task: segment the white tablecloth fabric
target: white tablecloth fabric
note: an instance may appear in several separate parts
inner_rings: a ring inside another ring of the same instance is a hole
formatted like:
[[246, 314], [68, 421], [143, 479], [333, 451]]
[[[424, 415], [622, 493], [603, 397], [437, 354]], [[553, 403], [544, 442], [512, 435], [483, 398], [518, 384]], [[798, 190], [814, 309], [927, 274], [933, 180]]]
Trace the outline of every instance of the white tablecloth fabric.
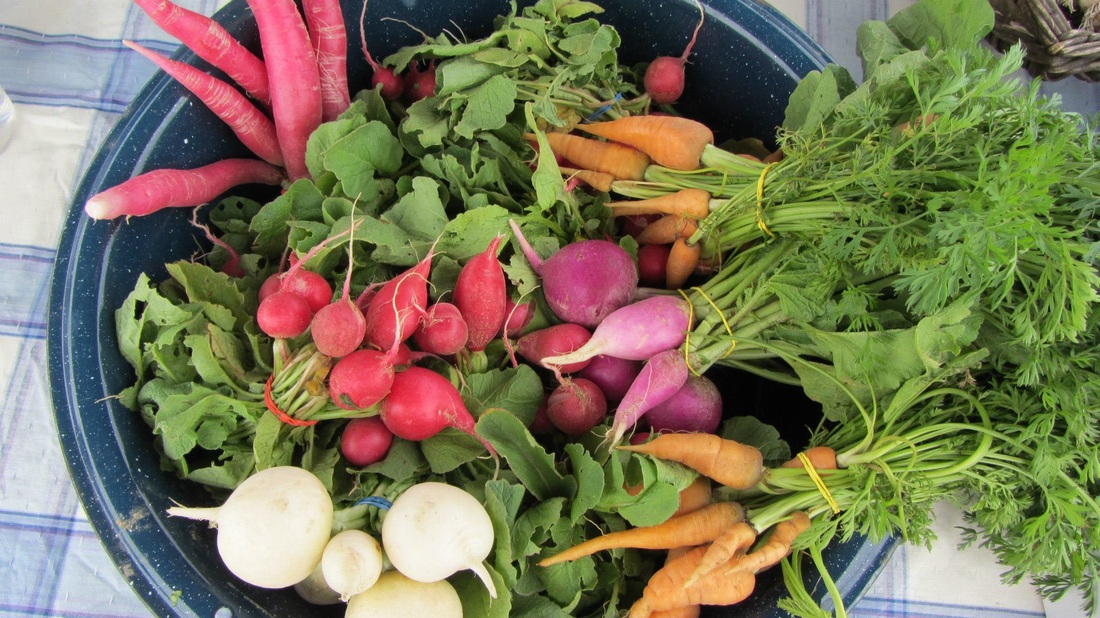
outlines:
[[[127, 0], [0, 0], [0, 83], [16, 103], [17, 123], [10, 144], [0, 154], [0, 616], [144, 617], [150, 614], [100, 545], [77, 503], [58, 444], [48, 390], [45, 343], [48, 285], [59, 235], [77, 182], [119, 114], [153, 72], [152, 65], [121, 45], [121, 39], [133, 39], [166, 54], [177, 46]], [[864, 599], [849, 614], [864, 617], [1031, 617], [1080, 615], [1076, 601], [1047, 607], [1029, 586], [1001, 586], [999, 565], [981, 549], [957, 550], [959, 513], [944, 507], [938, 522], [940, 540], [933, 549], [900, 547]], [[776, 0], [772, 3], [801, 25], [841, 63], [858, 69], [854, 40], [856, 25], [866, 19], [884, 19], [910, 0], [884, 0], [841, 2], [825, 0]], [[1070, 109], [1089, 113], [1100, 108], [1100, 88], [1072, 80], [1057, 85]], [[209, 15], [226, 0], [179, 0], [182, 5]]]

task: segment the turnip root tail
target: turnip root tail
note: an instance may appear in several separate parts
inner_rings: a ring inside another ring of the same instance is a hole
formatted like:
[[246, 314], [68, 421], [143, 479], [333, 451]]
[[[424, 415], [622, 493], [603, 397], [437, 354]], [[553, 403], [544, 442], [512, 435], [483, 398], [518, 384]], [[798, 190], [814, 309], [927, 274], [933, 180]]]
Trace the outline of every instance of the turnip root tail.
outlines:
[[216, 527], [216, 523], [221, 507], [194, 507], [174, 506], [167, 509], [168, 515], [172, 516], [181, 517], [194, 520], [210, 522], [211, 527]]
[[491, 598], [497, 598], [497, 591], [490, 575], [483, 563], [478, 563], [469, 566], [469, 569], [475, 573], [485, 586]]

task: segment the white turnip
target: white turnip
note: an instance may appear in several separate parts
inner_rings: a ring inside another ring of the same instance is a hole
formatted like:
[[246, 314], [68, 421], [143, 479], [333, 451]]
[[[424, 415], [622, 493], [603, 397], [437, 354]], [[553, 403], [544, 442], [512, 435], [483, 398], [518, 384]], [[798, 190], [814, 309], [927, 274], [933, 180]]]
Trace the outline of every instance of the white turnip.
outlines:
[[387, 571], [381, 575], [375, 585], [363, 592], [350, 598], [343, 618], [463, 618], [463, 612], [460, 598], [454, 588], [446, 580], [427, 583], [415, 581], [397, 571]]
[[326, 584], [339, 594], [341, 600], [347, 601], [351, 597], [368, 589], [376, 583], [383, 571], [383, 556], [381, 546], [375, 538], [362, 530], [351, 529], [340, 532], [331, 538], [325, 547], [321, 561], [321, 568]]
[[224, 564], [232, 573], [247, 583], [264, 588], [286, 588], [306, 579], [319, 564], [326, 544], [330, 537], [334, 510], [330, 495], [319, 479], [304, 469], [291, 466], [278, 466], [261, 470], [241, 483], [221, 507], [203, 508], [172, 507], [167, 510], [170, 515], [208, 521], [217, 529], [217, 549]]
[[388, 558], [396, 569], [413, 580], [424, 582], [440, 581], [459, 571], [470, 569], [482, 580], [492, 598], [496, 598], [496, 588], [483, 562], [494, 547], [494, 535], [492, 523], [484, 507], [472, 495], [457, 487], [437, 482], [425, 482], [414, 485], [397, 497], [383, 519], [382, 530], [382, 542]]

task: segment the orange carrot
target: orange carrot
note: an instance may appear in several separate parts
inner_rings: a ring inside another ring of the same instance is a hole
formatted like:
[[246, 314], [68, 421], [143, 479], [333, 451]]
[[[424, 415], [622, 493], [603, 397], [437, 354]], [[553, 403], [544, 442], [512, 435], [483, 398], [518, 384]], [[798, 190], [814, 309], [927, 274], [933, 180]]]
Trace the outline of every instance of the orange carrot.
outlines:
[[686, 238], [692, 235], [697, 229], [696, 223], [691, 219], [678, 215], [666, 215], [650, 223], [635, 235], [635, 239], [641, 244], [671, 244], [681, 237]]
[[[805, 449], [803, 452], [810, 461], [811, 465], [816, 469], [821, 470], [830, 470], [837, 469], [837, 455], [835, 450], [827, 446], [816, 446]], [[800, 457], [796, 456], [780, 465], [781, 468], [803, 468], [804, 464]]]
[[669, 562], [650, 577], [641, 597], [630, 609], [629, 618], [649, 618], [661, 612], [700, 604], [729, 605], [748, 597], [755, 586], [755, 575], [745, 570], [735, 570], [727, 574], [723, 572], [719, 578], [713, 573], [690, 586], [685, 586], [685, 582], [698, 565], [709, 546], [700, 546]]
[[784, 157], [784, 153], [782, 149], [778, 149], [769, 154], [763, 159], [761, 161], [762, 163], [767, 164], [775, 163], [781, 161]]
[[730, 562], [721, 570], [727, 573], [732, 569], [743, 571], [755, 574], [773, 566], [790, 553], [792, 544], [796, 537], [810, 527], [812, 521], [803, 511], [797, 511], [792, 514], [791, 518], [776, 524], [764, 545], [756, 549], [737, 560], [735, 564]]
[[709, 214], [711, 197], [709, 192], [701, 189], [689, 188], [651, 198], [610, 202], [605, 205], [611, 209], [613, 215], [618, 216], [653, 214], [668, 214], [679, 215], [695, 219], [703, 219]]
[[680, 289], [694, 272], [699, 263], [701, 251], [700, 243], [689, 244], [686, 238], [680, 237], [675, 240], [666, 263], [666, 290]]
[[676, 511], [674, 512], [673, 517], [693, 512], [712, 504], [712, 489], [710, 479], [704, 476], [698, 476], [692, 483], [679, 492], [679, 505]]
[[682, 546], [708, 543], [719, 536], [730, 526], [744, 519], [744, 510], [739, 504], [732, 502], [721, 502], [712, 504], [696, 511], [672, 518], [660, 524], [623, 530], [592, 538], [539, 562], [539, 566], [545, 567], [562, 562], [574, 560], [604, 550], [623, 548], [652, 549], [669, 549]]
[[560, 171], [564, 177], [578, 179], [600, 191], [608, 192], [611, 191], [612, 184], [615, 178], [612, 174], [593, 170], [564, 167], [559, 167]]
[[[633, 180], [641, 180], [651, 160], [647, 155], [632, 147], [617, 143], [607, 142], [559, 132], [548, 132], [546, 137], [553, 153], [565, 159], [577, 167], [612, 174], [616, 179]], [[531, 133], [525, 136], [531, 142], [537, 138]]]
[[724, 485], [736, 489], [747, 489], [757, 484], [761, 479], [764, 471], [762, 454], [754, 447], [706, 433], [667, 433], [660, 435], [652, 441], [636, 445], [621, 445], [616, 448], [650, 455], [655, 457], [679, 462]]
[[620, 118], [615, 120], [577, 125], [577, 129], [617, 142], [632, 146], [646, 153], [654, 162], [666, 167], [679, 170], [692, 170], [700, 168], [700, 159], [705, 147], [714, 142], [713, 133], [706, 125], [686, 118], [674, 116], [641, 115]]
[[757, 539], [756, 530], [746, 522], [740, 522], [731, 527], [719, 537], [714, 540], [685, 584], [689, 586], [712, 571], [728, 562], [739, 553], [745, 553]]

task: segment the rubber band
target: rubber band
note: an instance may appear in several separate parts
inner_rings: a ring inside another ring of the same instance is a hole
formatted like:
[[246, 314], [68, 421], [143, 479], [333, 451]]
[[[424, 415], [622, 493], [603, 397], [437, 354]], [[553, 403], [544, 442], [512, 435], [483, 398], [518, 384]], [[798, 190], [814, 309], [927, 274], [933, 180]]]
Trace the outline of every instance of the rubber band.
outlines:
[[[691, 330], [690, 326], [685, 334], [684, 347], [684, 358], [685, 364], [688, 368], [696, 377], [702, 376], [691, 364], [689, 355]], [[688, 321], [689, 325], [694, 324], [694, 307], [685, 291], [679, 288], [678, 291], [688, 304]]]
[[763, 168], [758, 178], [756, 195], [757, 203], [756, 216], [757, 214], [757, 225], [759, 229], [770, 237], [776, 236], [767, 226], [764, 221], [763, 214], [764, 184], [767, 173], [778, 163], [770, 163]]
[[380, 496], [369, 496], [359, 500], [354, 503], [354, 506], [362, 505], [373, 506], [385, 510], [392, 508], [392, 501]]
[[317, 424], [318, 420], [306, 420], [296, 419], [290, 416], [278, 407], [273, 398], [271, 392], [274, 375], [273, 373], [268, 379], [265, 386], [264, 397], [265, 407], [277, 418], [282, 422], [289, 425], [302, 427], [311, 426]]
[[823, 480], [814, 467], [810, 459], [804, 452], [800, 452], [797, 457], [803, 464], [808, 474], [821, 494], [825, 499], [834, 514], [839, 514], [841, 510], [838, 504], [829, 491]]
[[[732, 329], [724, 313], [717, 305], [700, 287], [696, 286], [691, 289], [695, 291], [705, 299], [708, 303], [718, 314], [727, 332], [732, 339], [733, 336]], [[730, 348], [721, 358], [726, 358], [733, 352], [736, 347], [736, 341], [731, 339]]]
[[622, 98], [622, 92], [616, 93], [611, 102], [597, 109], [587, 117], [585, 118], [585, 122], [589, 123], [594, 121], [601, 116], [608, 112], [613, 106], [616, 103]]

